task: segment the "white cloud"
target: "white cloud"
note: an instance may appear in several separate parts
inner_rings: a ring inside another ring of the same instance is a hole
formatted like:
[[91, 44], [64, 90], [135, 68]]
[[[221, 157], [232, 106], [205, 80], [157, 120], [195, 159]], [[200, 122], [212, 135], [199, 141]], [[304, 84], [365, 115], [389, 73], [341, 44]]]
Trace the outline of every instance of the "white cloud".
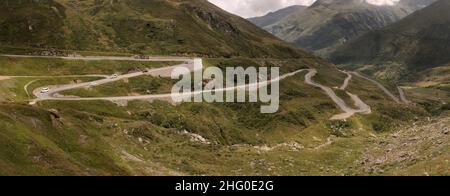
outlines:
[[[310, 5], [317, 0], [209, 0], [210, 2], [215, 4], [223, 9], [235, 14], [241, 16], [245, 18], [264, 15], [270, 12], [278, 10], [282, 8], [287, 7], [293, 5]], [[401, 0], [365, 0], [369, 3], [377, 5], [393, 5]]]
[[401, 0], [365, 0], [369, 3], [376, 5], [394, 5], [400, 1]]

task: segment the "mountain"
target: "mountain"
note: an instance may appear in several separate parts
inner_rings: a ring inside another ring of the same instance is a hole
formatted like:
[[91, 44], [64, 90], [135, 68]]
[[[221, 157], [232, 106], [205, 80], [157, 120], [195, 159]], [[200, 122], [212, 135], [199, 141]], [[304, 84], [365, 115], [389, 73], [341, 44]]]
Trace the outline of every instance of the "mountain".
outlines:
[[306, 6], [296, 5], [292, 6], [290, 6], [279, 10], [275, 12], [271, 12], [266, 15], [258, 17], [249, 18], [248, 20], [258, 26], [263, 27], [271, 25], [277, 22], [291, 14], [298, 11], [301, 11], [307, 8]]
[[405, 6], [409, 6], [410, 8], [415, 9], [417, 10], [422, 9], [426, 7], [435, 2], [437, 1], [435, 0], [403, 0], [399, 3]]
[[38, 48], [55, 48], [69, 50], [105, 51], [156, 54], [193, 54], [214, 56], [283, 57], [298, 57], [307, 54], [295, 49], [249, 22], [241, 18], [224, 11], [205, 0], [89, 0], [81, 1], [59, 0], [24, 0], [20, 1], [4, 0], [0, 2], [0, 44], [3, 48], [7, 47]]
[[[421, 88], [407, 88], [403, 91], [391, 83], [374, 81], [363, 76], [338, 70], [335, 65], [292, 47], [247, 21], [227, 13], [204, 0], [19, 0], [1, 0], [0, 5], [0, 175], [69, 175], [73, 176], [162, 175], [216, 176], [227, 175], [289, 176], [310, 175], [449, 175], [448, 159], [450, 138], [446, 128], [449, 123], [450, 93]], [[275, 114], [261, 114], [261, 107], [269, 103], [232, 102], [218, 103], [198, 102], [174, 104], [162, 99], [172, 91], [175, 80], [157, 75], [170, 73], [182, 61], [200, 54], [205, 67], [280, 67], [281, 75], [279, 93], [271, 92], [280, 108]], [[25, 55], [5, 55], [1, 53], [26, 53], [38, 49], [80, 53], [84, 56], [56, 57]], [[162, 62], [130, 58], [131, 53], [177, 55]], [[439, 87], [446, 88], [443, 74], [437, 78], [423, 77], [440, 83]], [[437, 69], [429, 75], [448, 69]], [[144, 97], [160, 97], [155, 100]]]
[[324, 56], [333, 51], [342, 44], [368, 31], [381, 28], [393, 23], [403, 18], [416, 10], [422, 8], [418, 4], [404, 0], [394, 6], [379, 6], [370, 4], [363, 0], [318, 0], [313, 5], [306, 9], [293, 13], [274, 24], [262, 27], [282, 39], [292, 43], [299, 47], [314, 51], [318, 54]]
[[377, 63], [396, 62], [408, 65], [410, 71], [417, 71], [441, 65], [450, 62], [450, 29], [450, 14], [448, 11], [450, 8], [450, 0], [441, 0], [417, 12], [394, 24], [382, 29], [370, 32], [340, 47], [332, 56], [332, 60], [337, 63]]

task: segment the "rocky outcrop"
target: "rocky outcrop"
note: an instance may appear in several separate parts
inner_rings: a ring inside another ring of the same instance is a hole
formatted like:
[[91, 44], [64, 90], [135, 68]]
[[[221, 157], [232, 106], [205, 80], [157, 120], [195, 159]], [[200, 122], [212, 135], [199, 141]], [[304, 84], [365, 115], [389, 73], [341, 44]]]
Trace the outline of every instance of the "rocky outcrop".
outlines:
[[[406, 127], [399, 131], [378, 139], [378, 143], [375, 147], [368, 149], [364, 152], [359, 164], [361, 164], [364, 173], [375, 174], [392, 174], [401, 175], [403, 171], [411, 170], [411, 168], [415, 168], [423, 162], [427, 160], [439, 160], [448, 158], [449, 152], [449, 146], [450, 138], [448, 133], [450, 118], [430, 118], [421, 122], [412, 123], [412, 126]], [[433, 165], [429, 164], [427, 168], [415, 169], [415, 175], [435, 175]], [[441, 168], [445, 171], [445, 164], [449, 164], [448, 163], [436, 161], [437, 165], [436, 168]]]

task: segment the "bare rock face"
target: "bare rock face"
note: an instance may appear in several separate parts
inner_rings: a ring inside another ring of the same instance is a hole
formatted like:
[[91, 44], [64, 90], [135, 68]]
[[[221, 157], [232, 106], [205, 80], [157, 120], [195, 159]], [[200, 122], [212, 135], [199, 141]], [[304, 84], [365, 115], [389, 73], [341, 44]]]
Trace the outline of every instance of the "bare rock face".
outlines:
[[222, 16], [218, 13], [217, 13], [198, 7], [189, 6], [188, 9], [189, 9], [200, 19], [207, 23], [209, 26], [211, 28], [219, 30], [228, 34], [236, 35], [240, 33], [239, 32], [238, 28], [229, 22]]

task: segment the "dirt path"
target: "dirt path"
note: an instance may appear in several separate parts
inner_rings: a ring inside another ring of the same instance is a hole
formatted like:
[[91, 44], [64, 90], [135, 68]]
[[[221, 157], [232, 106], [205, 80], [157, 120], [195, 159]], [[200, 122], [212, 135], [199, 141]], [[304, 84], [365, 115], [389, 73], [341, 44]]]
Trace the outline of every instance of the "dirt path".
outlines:
[[7, 76], [0, 76], [0, 81], [5, 80], [11, 79], [11, 77]]
[[397, 87], [399, 92], [400, 98], [400, 100], [404, 103], [409, 104], [412, 102], [408, 100], [403, 89], [399, 86]]
[[75, 78], [92, 77], [106, 78], [110, 77], [106, 75], [94, 74], [90, 74], [88, 75], [68, 75], [50, 76], [8, 76], [6, 77], [13, 78], [73, 78], [71, 77]]
[[352, 75], [349, 73], [345, 71], [341, 71], [341, 70], [339, 71], [347, 75], [347, 77], [344, 81], [343, 85], [338, 89], [343, 90], [344, 90], [348, 87], [349, 83], [352, 78]]
[[25, 85], [24, 86], [24, 90], [28, 98], [30, 98], [30, 93], [29, 95], [28, 89], [29, 85], [30, 85], [35, 82], [39, 80], [40, 79], [35, 79], [37, 80], [33, 80], [29, 82]]

